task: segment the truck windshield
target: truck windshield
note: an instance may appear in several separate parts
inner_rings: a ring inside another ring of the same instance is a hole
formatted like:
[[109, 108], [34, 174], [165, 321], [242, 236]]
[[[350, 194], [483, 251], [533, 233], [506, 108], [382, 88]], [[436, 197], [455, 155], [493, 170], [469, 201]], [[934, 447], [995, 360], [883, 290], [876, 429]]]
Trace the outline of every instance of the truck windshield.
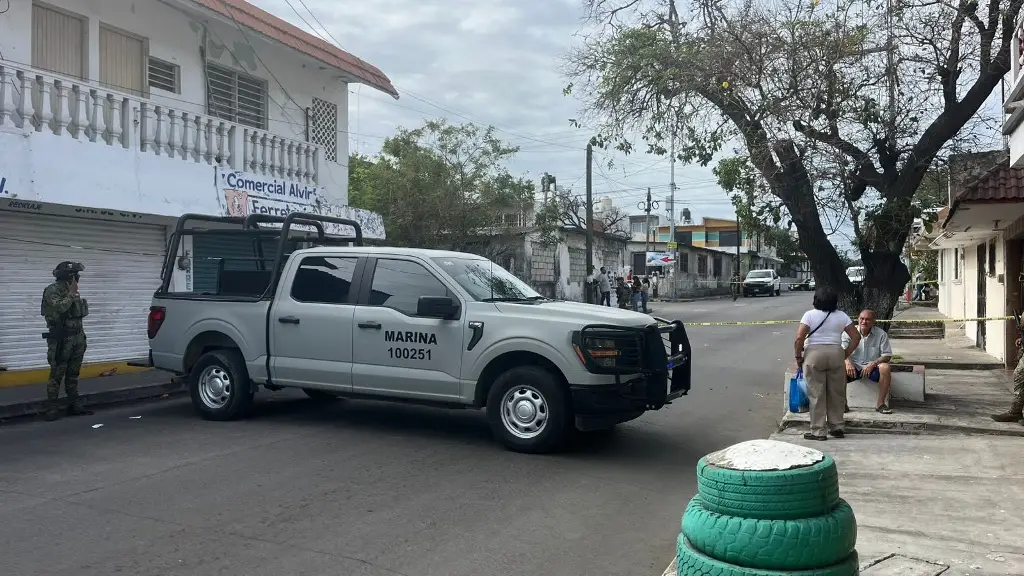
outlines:
[[527, 284], [500, 266], [486, 259], [478, 259], [451, 257], [433, 258], [433, 260], [477, 301], [512, 301], [539, 300], [544, 298]]
[[771, 278], [772, 276], [771, 271], [750, 271], [747, 277], [752, 279], [757, 278]]

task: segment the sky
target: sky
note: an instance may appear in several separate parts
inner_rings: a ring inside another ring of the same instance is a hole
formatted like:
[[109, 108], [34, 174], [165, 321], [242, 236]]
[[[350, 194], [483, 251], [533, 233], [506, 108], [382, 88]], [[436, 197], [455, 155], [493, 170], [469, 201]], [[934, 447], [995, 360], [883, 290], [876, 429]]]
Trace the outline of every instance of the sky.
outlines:
[[[562, 58], [578, 41], [585, 28], [582, 0], [446, 0], [437, 3], [418, 0], [248, 0], [258, 6], [330, 42], [380, 68], [390, 78], [400, 94], [400, 100], [362, 85], [350, 85], [349, 114], [350, 152], [373, 155], [397, 127], [415, 128], [428, 119], [446, 118], [453, 123], [471, 122], [496, 127], [498, 137], [522, 149], [508, 167], [512, 173], [538, 182], [546, 171], [556, 176], [558, 184], [583, 195], [585, 188], [585, 147], [593, 131], [572, 128], [569, 120], [580, 116], [581, 102], [562, 93], [569, 80], [561, 72]], [[638, 153], [626, 155], [595, 149], [593, 187], [595, 199], [608, 198], [625, 213], [639, 214], [648, 188], [666, 222], [671, 179], [669, 159]], [[717, 182], [711, 168], [676, 163], [676, 218], [687, 207], [696, 223], [703, 217], [734, 218], [734, 209]], [[840, 248], [850, 248], [853, 229], [846, 219], [838, 232], [830, 238]], [[999, 113], [1000, 93], [997, 89], [986, 106]], [[993, 133], [993, 145], [998, 145], [998, 133]]]
[[[562, 56], [578, 41], [577, 34], [584, 28], [582, 0], [445, 0], [441, 3], [411, 0], [249, 0], [256, 5], [308, 31], [316, 30], [320, 36], [381, 69], [392, 81], [400, 94], [399, 100], [366, 86], [350, 85], [349, 122], [351, 153], [375, 154], [397, 127], [417, 128], [427, 119], [447, 118], [450, 122], [494, 125], [500, 138], [522, 149], [508, 166], [512, 173], [538, 182], [545, 171], [556, 176], [558, 184], [581, 194], [585, 191], [585, 148], [592, 132], [570, 126], [569, 120], [580, 115], [580, 101], [562, 94], [568, 80], [560, 73]], [[660, 201], [659, 212], [667, 219], [670, 173], [669, 159], [641, 154], [624, 155], [595, 149], [593, 187], [595, 199], [609, 197], [615, 206], [629, 213], [640, 213], [638, 206], [650, 186], [653, 199]], [[734, 210], [709, 168], [676, 164], [676, 218], [687, 207], [697, 223], [701, 217], [734, 217]]]

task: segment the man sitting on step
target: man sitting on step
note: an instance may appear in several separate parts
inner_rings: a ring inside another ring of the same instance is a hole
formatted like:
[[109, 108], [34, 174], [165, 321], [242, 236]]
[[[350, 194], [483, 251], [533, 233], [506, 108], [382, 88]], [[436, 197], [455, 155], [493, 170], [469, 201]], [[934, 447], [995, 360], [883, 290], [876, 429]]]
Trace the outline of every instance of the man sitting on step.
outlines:
[[[850, 382], [864, 378], [879, 384], [879, 390], [876, 405], [876, 411], [885, 414], [893, 413], [888, 404], [888, 397], [891, 387], [891, 371], [889, 363], [893, 353], [887, 333], [876, 325], [876, 316], [874, 310], [866, 309], [860, 312], [858, 319], [858, 327], [861, 337], [858, 347], [846, 361], [847, 381]], [[842, 337], [842, 346], [845, 350], [850, 345], [850, 337], [844, 333]]]

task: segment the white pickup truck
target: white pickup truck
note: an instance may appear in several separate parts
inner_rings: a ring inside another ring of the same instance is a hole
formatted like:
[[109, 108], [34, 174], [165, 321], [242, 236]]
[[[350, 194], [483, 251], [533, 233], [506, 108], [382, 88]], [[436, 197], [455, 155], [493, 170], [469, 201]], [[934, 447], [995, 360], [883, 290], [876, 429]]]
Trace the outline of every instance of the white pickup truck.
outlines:
[[[691, 349], [683, 323], [660, 320], [632, 311], [547, 299], [495, 263], [473, 254], [419, 249], [362, 246], [360, 225], [352, 221], [295, 212], [285, 217], [251, 216], [247, 219], [182, 215], [171, 239], [161, 287], [155, 293], [149, 317], [150, 360], [154, 367], [186, 375], [194, 408], [204, 419], [229, 420], [245, 415], [259, 386], [272, 390], [297, 387], [319, 402], [343, 397], [402, 401], [452, 408], [484, 408], [493, 433], [510, 450], [541, 453], [559, 448], [572, 432], [605, 429], [658, 409], [687, 393], [691, 384]], [[174, 291], [173, 271], [188, 264], [179, 254], [179, 244], [188, 236], [197, 254], [200, 246], [253, 246], [250, 256], [226, 249], [216, 266], [216, 280], [200, 291]], [[325, 226], [348, 226], [356, 231], [352, 237], [326, 235]], [[189, 222], [207, 223], [208, 228], [189, 228]]]

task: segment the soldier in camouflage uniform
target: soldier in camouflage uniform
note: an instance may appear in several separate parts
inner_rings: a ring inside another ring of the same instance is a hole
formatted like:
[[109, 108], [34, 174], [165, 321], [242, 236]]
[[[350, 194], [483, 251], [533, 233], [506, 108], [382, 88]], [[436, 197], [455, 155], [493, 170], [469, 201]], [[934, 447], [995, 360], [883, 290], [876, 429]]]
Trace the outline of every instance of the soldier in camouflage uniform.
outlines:
[[1013, 372], [1014, 392], [1014, 397], [1010, 408], [1006, 412], [991, 415], [992, 419], [997, 422], [1018, 422], [1024, 425], [1024, 348], [1022, 348], [1022, 342], [1019, 337], [1016, 341], [1016, 345], [1018, 349], [1018, 362]]
[[78, 294], [78, 282], [84, 267], [81, 263], [66, 261], [59, 263], [52, 273], [56, 281], [46, 287], [42, 295], [41, 314], [46, 320], [48, 331], [46, 335], [50, 371], [47, 389], [47, 402], [46, 421], [57, 420], [59, 408], [58, 400], [60, 387], [63, 381], [69, 404], [67, 411], [69, 416], [93, 414], [84, 408], [78, 390], [78, 379], [87, 344], [83, 326], [83, 318], [89, 314], [87, 301]]

